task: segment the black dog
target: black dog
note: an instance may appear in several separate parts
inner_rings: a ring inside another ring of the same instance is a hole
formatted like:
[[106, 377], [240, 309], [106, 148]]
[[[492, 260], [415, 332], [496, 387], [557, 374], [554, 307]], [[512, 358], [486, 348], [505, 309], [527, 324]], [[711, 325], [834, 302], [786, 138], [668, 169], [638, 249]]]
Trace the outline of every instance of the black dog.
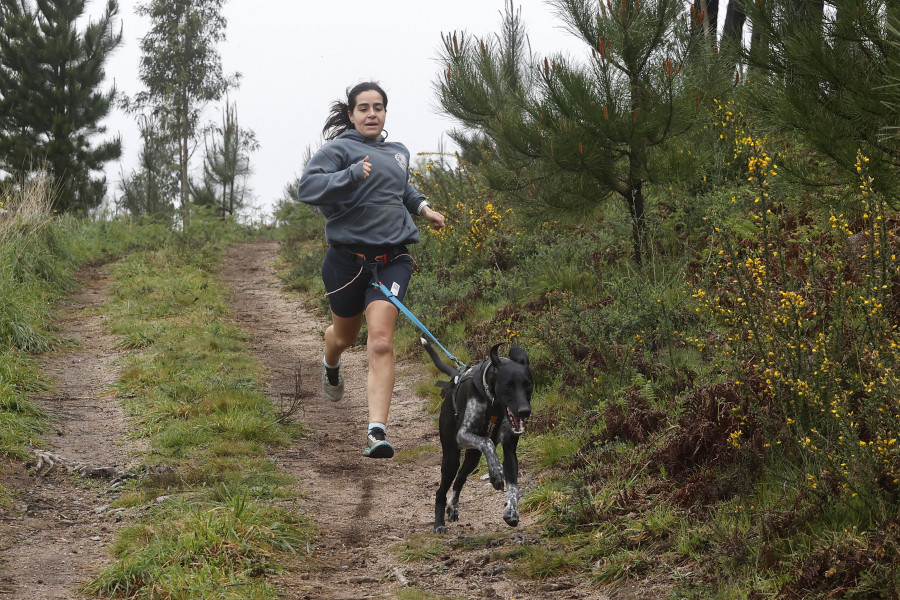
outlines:
[[[525, 422], [530, 415], [533, 378], [526, 352], [520, 346], [510, 346], [509, 359], [499, 357], [498, 349], [502, 344], [494, 345], [490, 351], [490, 358], [457, 370], [444, 363], [426, 340], [421, 342], [439, 370], [453, 378], [452, 382], [441, 382], [443, 402], [439, 420], [439, 428], [442, 451], [441, 480], [436, 496], [434, 533], [448, 533], [443, 514], [452, 522], [457, 521], [459, 494], [467, 478], [477, 466], [482, 454], [486, 456], [490, 481], [495, 489], [502, 490], [506, 482], [507, 496], [503, 517], [508, 525], [515, 527], [519, 521], [518, 462], [516, 452], [519, 437], [524, 431]], [[496, 451], [497, 444], [502, 444], [504, 457], [502, 467]], [[466, 450], [463, 462], [460, 468], [460, 450]], [[452, 484], [453, 491], [448, 505], [447, 494]]]

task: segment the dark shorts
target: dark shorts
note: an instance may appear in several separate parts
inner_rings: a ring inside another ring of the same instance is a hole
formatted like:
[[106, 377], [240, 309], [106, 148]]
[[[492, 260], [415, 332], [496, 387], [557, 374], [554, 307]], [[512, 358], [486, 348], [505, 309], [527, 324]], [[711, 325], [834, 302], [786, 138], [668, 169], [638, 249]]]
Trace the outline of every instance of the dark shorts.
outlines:
[[371, 261], [376, 256], [387, 254], [387, 262], [379, 261], [378, 266], [379, 279], [399, 300], [403, 300], [411, 278], [413, 267], [412, 259], [404, 247], [395, 248], [389, 250], [366, 247], [349, 248], [345, 246], [336, 247], [332, 246], [327, 251], [322, 267], [322, 277], [332, 312], [339, 317], [348, 318], [360, 315], [372, 301], [388, 299], [383, 292], [372, 285], [372, 272], [353, 253], [357, 251], [367, 256], [367, 260]]

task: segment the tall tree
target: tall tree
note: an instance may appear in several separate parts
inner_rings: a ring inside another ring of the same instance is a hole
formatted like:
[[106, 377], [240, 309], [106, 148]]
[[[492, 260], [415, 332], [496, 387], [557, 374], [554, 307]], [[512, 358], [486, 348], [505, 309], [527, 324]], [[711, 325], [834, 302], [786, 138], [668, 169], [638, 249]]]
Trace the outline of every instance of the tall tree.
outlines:
[[702, 26], [704, 34], [713, 47], [716, 47], [718, 38], [717, 34], [719, 7], [719, 0], [695, 0], [693, 3], [693, 11], [698, 17]]
[[743, 41], [743, 29], [746, 22], [746, 14], [743, 8], [741, 0], [731, 0], [726, 11], [722, 34], [722, 49], [726, 51], [731, 51], [736, 54], [741, 49]]
[[84, 210], [100, 205], [106, 190], [106, 177], [95, 178], [92, 174], [102, 171], [104, 164], [121, 156], [121, 144], [119, 138], [93, 143], [96, 137], [105, 133], [107, 129], [100, 124], [110, 113], [116, 94], [115, 90], [101, 91], [105, 76], [105, 64], [122, 39], [121, 29], [114, 31], [118, 7], [116, 0], [108, 0], [104, 14], [96, 21], [90, 21], [82, 32], [76, 26], [85, 13], [86, 0], [38, 0], [34, 6], [25, 0], [0, 0], [0, 168], [20, 178], [32, 170], [47, 170], [58, 186], [57, 205], [62, 210]]
[[151, 18], [151, 30], [140, 42], [142, 54], [139, 73], [146, 90], [137, 94], [132, 105], [135, 110], [150, 109], [165, 130], [177, 144], [180, 188], [179, 193], [184, 218], [186, 218], [189, 195], [189, 165], [196, 142], [202, 111], [208, 103], [221, 99], [227, 90], [237, 85], [239, 74], [229, 75], [224, 74], [217, 44], [225, 39], [226, 20], [220, 12], [225, 0], [150, 0], [137, 6], [137, 13]]
[[237, 117], [236, 106], [232, 103], [226, 101], [222, 116], [221, 126], [215, 128], [211, 134], [211, 141], [205, 145], [204, 174], [205, 189], [213, 193], [205, 196], [217, 206], [223, 217], [231, 215], [244, 206], [248, 192], [247, 180], [252, 173], [249, 155], [259, 149], [259, 145], [252, 131], [240, 127]]
[[488, 141], [487, 146], [495, 155], [488, 168], [488, 182], [499, 189], [530, 191], [522, 197], [536, 199], [544, 206], [582, 213], [611, 195], [620, 198], [631, 220], [633, 257], [640, 264], [646, 223], [644, 183], [668, 177], [657, 152], [672, 138], [689, 130], [698, 115], [698, 108], [721, 82], [702, 32], [702, 26], [695, 12], [688, 18], [682, 0], [627, 0], [599, 3], [587, 0], [554, 0], [554, 4], [570, 32], [582, 40], [593, 55], [583, 64], [559, 54], [536, 62], [526, 51], [527, 44], [519, 15], [508, 2], [502, 35], [484, 41], [455, 33], [445, 38], [443, 57], [446, 69], [439, 84], [439, 97], [445, 111]]

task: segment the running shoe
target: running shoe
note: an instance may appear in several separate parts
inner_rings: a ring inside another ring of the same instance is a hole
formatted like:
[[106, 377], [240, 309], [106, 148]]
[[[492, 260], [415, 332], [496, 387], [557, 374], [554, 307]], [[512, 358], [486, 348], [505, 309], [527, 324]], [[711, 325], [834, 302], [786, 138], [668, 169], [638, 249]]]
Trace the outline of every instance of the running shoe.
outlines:
[[386, 439], [385, 431], [378, 427], [374, 427], [368, 434], [366, 447], [363, 451], [363, 456], [371, 458], [391, 458], [394, 454], [394, 449]]
[[323, 366], [322, 379], [322, 391], [326, 398], [332, 402], [336, 402], [342, 399], [344, 392], [344, 380], [339, 367], [331, 368]]

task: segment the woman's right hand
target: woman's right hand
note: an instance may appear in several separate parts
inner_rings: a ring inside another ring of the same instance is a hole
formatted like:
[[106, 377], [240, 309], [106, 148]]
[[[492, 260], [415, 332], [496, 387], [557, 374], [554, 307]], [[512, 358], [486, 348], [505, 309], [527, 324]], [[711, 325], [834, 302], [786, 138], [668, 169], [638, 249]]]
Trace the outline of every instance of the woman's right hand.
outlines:
[[369, 156], [367, 155], [363, 161], [363, 168], [364, 180], [371, 174], [372, 165], [369, 161]]
[[426, 206], [421, 213], [422, 216], [429, 221], [433, 229], [438, 230], [445, 226], [445, 219], [444, 215]]

